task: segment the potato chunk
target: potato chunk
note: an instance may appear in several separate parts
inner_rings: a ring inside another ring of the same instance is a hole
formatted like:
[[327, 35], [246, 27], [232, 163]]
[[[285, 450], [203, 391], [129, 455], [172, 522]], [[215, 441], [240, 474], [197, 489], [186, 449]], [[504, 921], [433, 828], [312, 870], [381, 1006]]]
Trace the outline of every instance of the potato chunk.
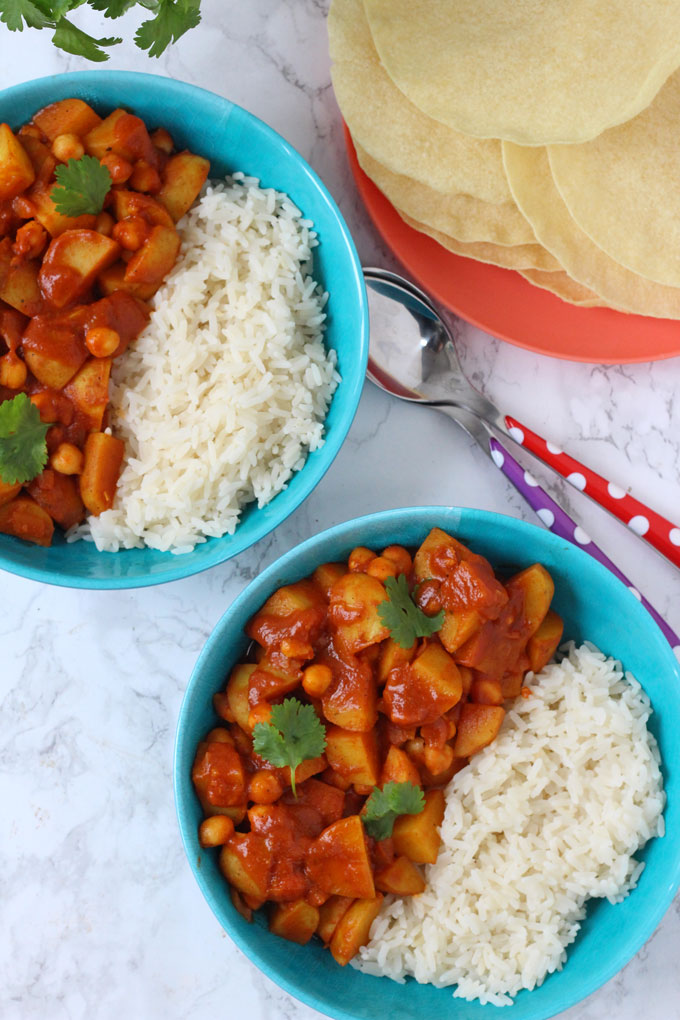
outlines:
[[499, 732], [505, 713], [504, 707], [490, 705], [465, 703], [462, 708], [459, 719], [454, 747], [454, 756], [459, 757], [470, 757], [492, 742]]
[[387, 598], [385, 587], [379, 580], [363, 573], [347, 573], [334, 584], [330, 593], [329, 617], [333, 630], [342, 646], [349, 652], [353, 654], [389, 637], [389, 630], [382, 622], [378, 613], [378, 608]]
[[35, 172], [29, 156], [18, 139], [6, 123], [1, 123], [0, 128], [0, 201], [14, 198], [19, 195], [31, 185], [35, 178]]
[[219, 866], [227, 881], [241, 893], [253, 897], [261, 902], [267, 898], [269, 878], [274, 863], [273, 856], [264, 837], [258, 833], [250, 832], [246, 834], [236, 833], [222, 849], [219, 858]]
[[406, 856], [400, 856], [395, 859], [393, 863], [376, 873], [375, 880], [376, 887], [383, 892], [391, 893], [400, 896], [407, 896], [420, 894], [424, 891], [426, 884], [422, 874]]
[[435, 722], [440, 716], [455, 706], [462, 696], [462, 682], [457, 666], [449, 654], [436, 642], [431, 642], [410, 665], [391, 671], [384, 689], [383, 696], [389, 719], [398, 726], [407, 727]]
[[62, 390], [86, 361], [88, 353], [83, 341], [76, 331], [67, 324], [54, 321], [42, 316], [35, 316], [26, 328], [22, 341], [25, 362], [32, 373], [40, 382], [54, 390]]
[[389, 782], [394, 782], [398, 783], [409, 782], [417, 786], [420, 785], [420, 774], [417, 766], [405, 751], [392, 744], [385, 759], [380, 776], [380, 786], [382, 787]]
[[83, 297], [92, 285], [99, 274], [116, 260], [121, 250], [119, 245], [110, 238], [91, 230], [67, 230], [51, 242], [44, 257], [38, 278], [42, 293], [53, 308], [61, 309]]
[[33, 122], [50, 141], [63, 134], [74, 134], [82, 137], [101, 123], [101, 117], [84, 101], [74, 98], [68, 98], [51, 104], [38, 111], [33, 117]]
[[371, 925], [379, 913], [383, 899], [382, 893], [378, 893], [375, 897], [358, 899], [351, 905], [337, 924], [330, 943], [330, 950], [333, 957], [341, 966], [345, 966], [356, 954], [360, 948], [368, 942]]
[[111, 358], [90, 358], [82, 366], [64, 389], [64, 394], [69, 398], [76, 409], [78, 418], [88, 431], [98, 432], [102, 426], [104, 413], [108, 403], [108, 392], [111, 364]]
[[351, 897], [331, 896], [319, 909], [319, 921], [317, 927], [317, 933], [326, 946], [330, 941], [337, 925], [353, 901]]
[[41, 474], [31, 481], [27, 488], [28, 493], [36, 502], [40, 506], [49, 513], [53, 520], [66, 530], [81, 521], [84, 516], [84, 508], [75, 479], [55, 471], [47, 467]]
[[272, 911], [269, 922], [269, 928], [272, 933], [299, 944], [305, 944], [313, 937], [319, 922], [319, 910], [302, 899], [298, 899], [288, 902], [277, 904]]
[[210, 164], [207, 159], [188, 152], [182, 152], [171, 157], [164, 168], [162, 187], [157, 197], [168, 210], [176, 223], [190, 208], [199, 194], [208, 176]]
[[180, 237], [176, 230], [162, 225], [152, 227], [150, 235], [128, 263], [125, 275], [125, 280], [130, 283], [148, 286], [161, 284], [175, 264], [180, 248]]
[[534, 564], [510, 578], [506, 585], [509, 592], [520, 591], [524, 597], [524, 617], [526, 624], [526, 632], [530, 636], [536, 632], [548, 612], [554, 593], [554, 583], [548, 571], [540, 564]]
[[226, 690], [228, 706], [238, 726], [246, 733], [252, 732], [248, 720], [250, 709], [248, 694], [250, 677], [258, 665], [250, 663], [248, 664], [238, 664], [231, 672]]
[[0, 532], [24, 539], [46, 547], [51, 544], [54, 527], [52, 519], [48, 513], [28, 496], [20, 495], [0, 507]]
[[527, 644], [527, 651], [530, 669], [538, 673], [550, 660], [555, 652], [562, 638], [564, 626], [562, 618], [552, 610], [548, 610], [547, 614]]
[[329, 765], [342, 776], [349, 778], [355, 784], [373, 786], [378, 783], [380, 772], [378, 740], [375, 728], [365, 732], [350, 731], [336, 726], [332, 726], [327, 729], [326, 757]]
[[80, 495], [87, 509], [95, 516], [112, 507], [125, 449], [125, 445], [123, 441], [105, 433], [93, 432], [87, 438], [84, 451], [85, 457], [83, 471], [80, 477]]
[[0, 241], [0, 299], [24, 315], [33, 316], [37, 314], [42, 310], [44, 303], [38, 283], [39, 264], [37, 260], [27, 260], [12, 264], [12, 254], [11, 239], [7, 237]]
[[372, 898], [375, 893], [372, 869], [362, 822], [358, 815], [350, 815], [331, 824], [313, 841], [306, 854], [305, 869], [309, 879], [322, 890], [333, 895], [366, 898]]
[[394, 824], [392, 837], [395, 853], [406, 858], [415, 863], [435, 863], [440, 845], [439, 827], [443, 820], [445, 808], [445, 799], [442, 790], [428, 790], [425, 794], [425, 808], [417, 815], [403, 815], [397, 818]]

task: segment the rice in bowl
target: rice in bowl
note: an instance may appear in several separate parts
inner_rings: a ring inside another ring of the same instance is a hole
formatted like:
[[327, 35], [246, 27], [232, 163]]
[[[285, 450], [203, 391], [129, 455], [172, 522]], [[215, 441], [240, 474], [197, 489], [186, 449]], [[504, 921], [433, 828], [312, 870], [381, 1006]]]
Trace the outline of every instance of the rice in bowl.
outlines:
[[362, 971], [404, 982], [406, 975], [442, 987], [456, 984], [453, 996], [499, 1005], [511, 1004], [513, 994], [540, 985], [546, 976], [564, 965], [567, 947], [576, 937], [589, 897], [604, 897], [617, 903], [635, 886], [643, 867], [633, 856], [651, 837], [664, 834], [664, 797], [657, 744], [645, 725], [652, 708], [641, 686], [615, 662], [589, 646], [571, 647], [561, 663], [548, 665], [529, 685], [530, 697], [518, 699], [507, 713], [499, 736], [454, 777], [447, 789], [447, 807], [441, 833], [443, 843], [436, 864], [427, 867], [427, 887], [421, 895], [404, 899], [387, 898], [371, 929], [371, 940], [351, 963]]
[[186, 552], [205, 539], [234, 533], [243, 507], [254, 499], [262, 507], [283, 489], [310, 452], [323, 444], [323, 422], [338, 381], [335, 352], [323, 346], [326, 296], [311, 275], [312, 249], [318, 243], [312, 227], [286, 195], [260, 187], [258, 181], [237, 173], [222, 183], [213, 182], [179, 224], [183, 250], [175, 268], [155, 297], [150, 325], [112, 370], [111, 428], [126, 444], [126, 458], [113, 509], [86, 520], [68, 538], [91, 538], [102, 551], [146, 546], [163, 551]]

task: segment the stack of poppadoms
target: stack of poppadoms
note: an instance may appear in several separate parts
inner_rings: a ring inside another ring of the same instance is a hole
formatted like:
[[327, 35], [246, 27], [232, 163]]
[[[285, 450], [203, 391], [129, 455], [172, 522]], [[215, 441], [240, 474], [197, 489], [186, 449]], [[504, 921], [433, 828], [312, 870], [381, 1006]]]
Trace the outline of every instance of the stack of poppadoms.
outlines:
[[411, 226], [429, 235], [454, 253], [520, 271], [529, 281], [579, 305], [602, 305], [650, 316], [680, 318], [680, 70], [680, 3], [658, 0], [333, 0], [329, 20], [333, 86], [363, 169]]

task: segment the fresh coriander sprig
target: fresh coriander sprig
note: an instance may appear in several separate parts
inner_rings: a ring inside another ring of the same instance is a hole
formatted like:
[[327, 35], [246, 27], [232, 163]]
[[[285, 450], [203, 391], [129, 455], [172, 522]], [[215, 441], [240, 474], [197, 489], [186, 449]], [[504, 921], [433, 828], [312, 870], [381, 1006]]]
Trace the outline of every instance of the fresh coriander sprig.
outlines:
[[276, 767], [290, 767], [291, 785], [294, 796], [296, 796], [295, 773], [297, 766], [306, 760], [318, 757], [323, 753], [326, 745], [326, 732], [312, 705], [303, 704], [295, 698], [288, 698], [281, 704], [272, 707], [270, 722], [256, 724], [253, 729], [253, 746], [255, 753]]
[[109, 60], [109, 55], [105, 49], [123, 41], [120, 37], [97, 38], [82, 30], [65, 16], [74, 10], [86, 5], [114, 20], [134, 8], [143, 8], [151, 13], [152, 17], [142, 23], [135, 35], [136, 46], [149, 52], [149, 56], [159, 57], [169, 45], [175, 42], [186, 32], [199, 24], [201, 0], [0, 0], [0, 20], [11, 31], [21, 31], [25, 28], [54, 30], [52, 40], [55, 46], [68, 52], [98, 62]]
[[58, 165], [54, 173], [57, 184], [51, 191], [51, 197], [59, 214], [75, 217], [86, 214], [96, 215], [102, 211], [105, 198], [112, 186], [112, 178], [109, 170], [94, 157], [84, 154], [80, 159], [69, 159], [67, 163]]
[[405, 575], [401, 574], [398, 578], [388, 577], [385, 583], [388, 598], [378, 606], [378, 614], [384, 626], [388, 627], [395, 642], [404, 648], [410, 648], [418, 637], [428, 637], [440, 630], [444, 621], [444, 610], [429, 618], [414, 602], [411, 597]]
[[405, 814], [416, 815], [424, 809], [425, 801], [422, 789], [409, 781], [403, 782], [388, 782], [382, 789], [375, 787], [366, 802], [362, 820], [367, 833], [377, 840], [385, 839], [392, 835], [394, 823], [397, 817]]
[[45, 438], [49, 425], [41, 421], [39, 411], [23, 392], [0, 404], [0, 480], [8, 485], [28, 482], [41, 473], [47, 462], [48, 452]]

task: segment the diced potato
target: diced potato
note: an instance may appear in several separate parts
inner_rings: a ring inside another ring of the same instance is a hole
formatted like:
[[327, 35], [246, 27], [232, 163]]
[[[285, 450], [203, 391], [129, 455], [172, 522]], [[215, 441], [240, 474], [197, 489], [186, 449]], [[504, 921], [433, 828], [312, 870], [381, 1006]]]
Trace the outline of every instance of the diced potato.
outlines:
[[117, 291], [87, 307], [87, 330], [102, 327], [116, 331], [120, 339], [119, 346], [112, 352], [111, 357], [117, 357], [124, 353], [130, 343], [137, 338], [148, 323], [150, 315], [148, 307], [131, 294], [124, 291]]
[[409, 664], [413, 659], [415, 655], [417, 646], [417, 642], [408, 648], [404, 648], [396, 642], [393, 638], [390, 637], [381, 644], [377, 668], [377, 677], [378, 683], [385, 683], [391, 670], [398, 666]]
[[419, 548], [414, 557], [414, 572], [416, 580], [420, 582], [430, 579], [444, 580], [449, 571], [460, 559], [456, 548], [459, 543], [440, 528], [433, 528]]
[[269, 877], [273, 866], [273, 856], [265, 838], [258, 833], [250, 832], [245, 834], [236, 833], [220, 851], [219, 866], [227, 881], [242, 894], [255, 897], [260, 901], [264, 901], [267, 897]]
[[524, 616], [526, 623], [526, 630], [530, 636], [536, 632], [548, 612], [554, 592], [554, 583], [548, 571], [540, 564], [534, 564], [510, 578], [506, 585], [509, 592], [520, 591], [524, 597]]
[[406, 752], [392, 744], [385, 759], [380, 777], [380, 784], [381, 788], [388, 782], [410, 782], [416, 785], [420, 785], [420, 776], [418, 768]]
[[377, 722], [377, 687], [370, 665], [349, 655], [341, 659], [336, 657], [328, 659], [328, 664], [332, 671], [333, 679], [321, 698], [321, 702], [324, 716], [329, 722], [346, 730], [365, 732], [371, 730]]
[[210, 164], [207, 159], [188, 152], [182, 152], [171, 157], [165, 166], [162, 177], [163, 181], [161, 189], [157, 197], [168, 210], [176, 223], [191, 207], [198, 196], [208, 176]]
[[35, 172], [29, 156], [21, 143], [6, 123], [1, 123], [0, 128], [0, 200], [12, 199], [20, 194], [32, 184], [35, 178]]
[[95, 281], [98, 275], [118, 258], [121, 248], [115, 241], [95, 231], [78, 229], [66, 231], [52, 241], [44, 257], [38, 278], [43, 295], [54, 308], [61, 309], [83, 297]]
[[251, 708], [263, 702], [270, 702], [275, 701], [291, 693], [301, 684], [302, 672], [297, 664], [286, 659], [282, 656], [277, 657], [287, 665], [278, 666], [271, 655], [266, 653], [250, 676], [249, 685], [249, 703]]
[[356, 954], [360, 948], [368, 942], [371, 925], [379, 913], [384, 898], [379, 892], [374, 898], [357, 899], [348, 909], [341, 918], [336, 927], [330, 942], [330, 950], [333, 957], [338, 964], [345, 966]]
[[19, 495], [15, 499], [0, 506], [0, 532], [14, 536], [44, 546], [50, 546], [54, 529], [54, 525], [51, 517], [44, 509], [40, 507], [28, 496]]
[[326, 758], [331, 768], [342, 776], [350, 779], [352, 783], [370, 786], [377, 785], [380, 775], [379, 749], [376, 729], [363, 732], [351, 731], [332, 725], [327, 730]]
[[44, 180], [50, 178], [56, 164], [56, 161], [51, 153], [50, 148], [41, 141], [39, 137], [26, 132], [24, 127], [18, 131], [18, 137], [30, 160], [36, 176]]
[[125, 277], [126, 281], [136, 284], [151, 285], [161, 283], [172, 269], [176, 261], [180, 247], [180, 237], [175, 229], [160, 225], [153, 227], [149, 236], [139, 249], [128, 262]]
[[113, 153], [132, 163], [142, 158], [152, 165], [156, 164], [157, 156], [144, 122], [139, 118], [120, 108], [114, 111], [84, 136], [83, 143], [87, 153], [101, 160], [108, 154]]
[[148, 284], [134, 283], [125, 279], [127, 264], [120, 260], [101, 272], [98, 278], [98, 284], [103, 294], [108, 296], [120, 291], [128, 293], [140, 300], [149, 300], [157, 291], [162, 284], [158, 283]]
[[302, 805], [313, 809], [318, 812], [324, 828], [341, 818], [343, 814], [345, 798], [342, 790], [318, 779], [310, 778], [305, 781], [296, 785], [296, 797], [289, 791], [283, 795], [282, 802], [289, 805]]
[[329, 617], [333, 630], [342, 646], [352, 654], [389, 637], [389, 630], [382, 622], [378, 613], [378, 608], [387, 598], [384, 586], [379, 580], [363, 573], [347, 573], [334, 584], [330, 593]]
[[33, 117], [33, 121], [50, 141], [63, 134], [74, 134], [78, 136], [82, 136], [93, 130], [101, 121], [99, 115], [84, 101], [74, 98], [69, 98], [50, 104], [39, 111]]
[[315, 933], [319, 920], [319, 909], [309, 904], [303, 899], [298, 899], [293, 901], [278, 904], [273, 908], [269, 921], [269, 928], [272, 933], [299, 944], [306, 944]]
[[514, 698], [519, 696], [523, 684], [524, 674], [522, 670], [518, 669], [503, 675], [500, 680], [500, 686], [504, 699]]
[[252, 923], [253, 911], [247, 904], [239, 892], [232, 886], [229, 887], [231, 901], [238, 912], [248, 923]]
[[113, 210], [118, 221], [134, 217], [141, 217], [153, 225], [161, 225], [174, 229], [174, 222], [167, 210], [158, 200], [147, 195], [121, 188], [113, 190]]
[[212, 741], [200, 743], [192, 768], [192, 780], [202, 799], [214, 807], [232, 807], [240, 805], [246, 798], [247, 784], [242, 759], [235, 747], [231, 744], [220, 741]]
[[564, 626], [562, 618], [550, 608], [543, 620], [535, 632], [530, 638], [527, 645], [527, 653], [531, 670], [538, 673], [550, 660], [561, 642]]
[[481, 615], [474, 609], [457, 609], [453, 611], [444, 609], [444, 621], [438, 635], [445, 649], [452, 654], [456, 652], [481, 626], [483, 621]]
[[501, 682], [493, 678], [480, 676], [473, 681], [470, 691], [470, 701], [476, 704], [497, 705], [502, 705], [504, 700], [503, 688]]
[[[298, 765], [295, 770], [295, 776], [296, 786], [303, 783], [312, 777], [325, 771], [327, 764], [326, 759], [324, 755], [305, 760]], [[286, 767], [278, 769], [278, 774], [286, 787], [291, 785], [291, 772], [290, 767]]]
[[50, 468], [46, 468], [41, 474], [31, 481], [27, 488], [29, 495], [34, 499], [36, 503], [49, 513], [53, 520], [66, 530], [81, 521], [84, 516], [84, 507], [79, 494], [77, 482], [74, 478], [54, 471]]
[[34, 260], [28, 260], [12, 265], [12, 243], [10, 237], [4, 237], [0, 243], [0, 299], [24, 315], [31, 316], [38, 314], [42, 309], [44, 303], [38, 284], [38, 275], [39, 263]]
[[88, 352], [82, 339], [75, 330], [64, 324], [38, 316], [28, 324], [22, 340], [25, 361], [29, 369], [40, 382], [54, 390], [62, 390], [86, 361]]
[[383, 892], [390, 893], [400, 896], [407, 896], [420, 894], [424, 891], [426, 884], [422, 874], [410, 860], [405, 855], [396, 858], [392, 864], [376, 873], [375, 880], [376, 887]]
[[440, 843], [439, 828], [444, 817], [445, 801], [443, 792], [438, 789], [425, 792], [425, 805], [423, 811], [415, 815], [402, 815], [395, 820], [392, 836], [395, 853], [406, 858], [415, 863], [436, 863]]
[[454, 745], [454, 753], [456, 757], [470, 757], [492, 742], [498, 734], [506, 711], [500, 706], [466, 703], [462, 708], [458, 723], [456, 737]]
[[0, 476], [0, 506], [2, 506], [14, 499], [14, 498], [20, 491], [22, 487], [21, 483], [10, 484], [4, 482]]
[[64, 389], [64, 393], [71, 401], [77, 410], [79, 419], [89, 431], [97, 432], [101, 429], [105, 410], [108, 403], [108, 390], [112, 358], [90, 358], [82, 366]]
[[250, 679], [251, 675], [257, 667], [256, 663], [238, 664], [231, 672], [226, 690], [228, 706], [238, 726], [247, 733], [252, 732], [248, 720], [250, 709], [248, 694]]
[[315, 582], [323, 593], [326, 599], [330, 599], [330, 590], [337, 581], [349, 571], [345, 563], [328, 562], [316, 568], [312, 576]]
[[317, 933], [326, 946], [330, 941], [337, 925], [348, 909], [353, 901], [351, 897], [337, 896], [331, 896], [319, 909], [319, 921], [317, 927]]
[[96, 215], [86, 214], [74, 217], [58, 212], [51, 196], [52, 185], [39, 180], [27, 194], [34, 217], [53, 238], [58, 236], [68, 230], [83, 229], [94, 230], [96, 223]]
[[84, 452], [85, 457], [83, 471], [79, 479], [81, 497], [87, 509], [93, 514], [97, 516], [105, 510], [111, 509], [115, 495], [116, 487], [125, 451], [125, 445], [123, 441], [105, 433], [95, 432], [87, 436]]
[[[234, 806], [222, 807], [210, 804], [206, 798], [201, 796], [200, 791], [196, 790], [197, 795], [203, 810], [206, 816], [223, 815], [229, 818], [233, 821], [234, 826], [239, 825], [245, 818], [248, 806], [246, 802]], [[199, 750], [201, 746], [199, 743]]]
[[435, 722], [439, 717], [457, 704], [462, 695], [462, 682], [456, 664], [448, 653], [436, 642], [430, 642], [409, 666], [391, 673], [383, 690], [383, 698], [389, 719], [399, 726], [407, 727]]
[[309, 879], [322, 890], [332, 895], [366, 898], [372, 898], [375, 894], [372, 869], [362, 822], [358, 815], [350, 815], [331, 824], [313, 841], [307, 852], [305, 867]]

